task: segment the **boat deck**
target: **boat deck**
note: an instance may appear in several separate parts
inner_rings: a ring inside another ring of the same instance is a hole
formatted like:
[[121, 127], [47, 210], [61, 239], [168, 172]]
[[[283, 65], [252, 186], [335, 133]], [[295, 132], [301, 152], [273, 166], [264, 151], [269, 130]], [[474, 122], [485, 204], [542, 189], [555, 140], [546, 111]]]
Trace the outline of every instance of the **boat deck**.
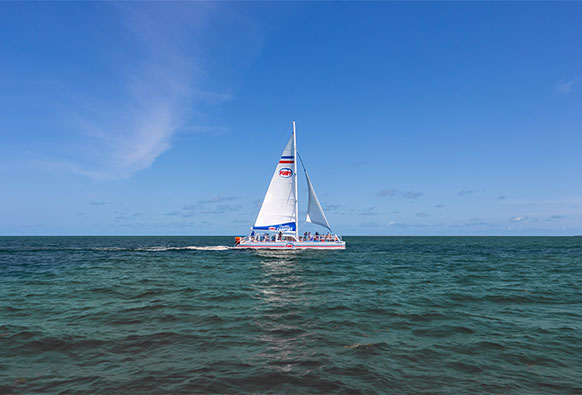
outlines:
[[278, 250], [287, 249], [291, 250], [300, 249], [345, 249], [345, 241], [285, 241], [263, 242], [255, 242], [243, 241], [235, 245], [235, 248], [248, 249], [274, 249]]

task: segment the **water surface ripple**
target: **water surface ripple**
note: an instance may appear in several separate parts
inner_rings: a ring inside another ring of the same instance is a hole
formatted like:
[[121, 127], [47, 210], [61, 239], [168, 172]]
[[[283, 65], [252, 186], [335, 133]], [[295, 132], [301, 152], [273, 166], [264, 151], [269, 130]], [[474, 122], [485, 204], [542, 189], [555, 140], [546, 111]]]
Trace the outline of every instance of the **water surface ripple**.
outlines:
[[59, 392], [126, 393], [231, 393], [236, 392], [337, 393], [463, 393], [475, 391], [497, 393], [582, 393], [582, 238], [502, 237], [350, 237], [347, 251], [258, 252], [230, 250], [231, 237], [1, 237], [0, 242], [0, 393]]

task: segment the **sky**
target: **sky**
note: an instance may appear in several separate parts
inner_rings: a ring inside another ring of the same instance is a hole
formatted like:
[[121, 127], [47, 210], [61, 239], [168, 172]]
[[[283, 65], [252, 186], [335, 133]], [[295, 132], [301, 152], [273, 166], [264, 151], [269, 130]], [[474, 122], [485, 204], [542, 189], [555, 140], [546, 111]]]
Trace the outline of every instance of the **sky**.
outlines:
[[[582, 235], [582, 3], [576, 2], [152, 2], [0, 2], [0, 235], [245, 235], [255, 219], [274, 169], [296, 120], [298, 147], [333, 230], [344, 235]], [[318, 229], [305, 225], [306, 184], [300, 179], [300, 231]]]

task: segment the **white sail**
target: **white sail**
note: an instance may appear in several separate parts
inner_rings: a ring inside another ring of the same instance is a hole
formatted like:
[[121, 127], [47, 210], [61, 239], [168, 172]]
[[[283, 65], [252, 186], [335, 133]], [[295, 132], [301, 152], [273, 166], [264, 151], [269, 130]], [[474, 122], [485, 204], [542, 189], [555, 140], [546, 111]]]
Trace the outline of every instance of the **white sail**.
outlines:
[[323, 226], [331, 230], [330, 226], [320, 204], [315, 191], [308, 175], [307, 171], [304, 172], [306, 177], [308, 188], [308, 205], [307, 216], [306, 221], [312, 223]]
[[263, 202], [253, 229], [258, 230], [293, 232], [297, 232], [297, 200], [295, 152], [295, 134], [293, 133], [283, 152], [275, 170]]

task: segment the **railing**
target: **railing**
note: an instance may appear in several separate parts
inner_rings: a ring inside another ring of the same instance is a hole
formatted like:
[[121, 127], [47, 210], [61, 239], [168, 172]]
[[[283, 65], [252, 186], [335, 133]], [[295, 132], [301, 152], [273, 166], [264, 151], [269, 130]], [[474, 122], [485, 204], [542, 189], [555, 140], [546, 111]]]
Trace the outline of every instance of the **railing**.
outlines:
[[342, 242], [341, 236], [334, 234], [327, 234], [325, 235], [314, 235], [300, 236], [298, 241], [294, 236], [289, 236], [285, 235], [282, 239], [275, 235], [263, 235], [247, 236], [243, 238], [244, 242], [251, 243], [265, 243], [288, 242]]

